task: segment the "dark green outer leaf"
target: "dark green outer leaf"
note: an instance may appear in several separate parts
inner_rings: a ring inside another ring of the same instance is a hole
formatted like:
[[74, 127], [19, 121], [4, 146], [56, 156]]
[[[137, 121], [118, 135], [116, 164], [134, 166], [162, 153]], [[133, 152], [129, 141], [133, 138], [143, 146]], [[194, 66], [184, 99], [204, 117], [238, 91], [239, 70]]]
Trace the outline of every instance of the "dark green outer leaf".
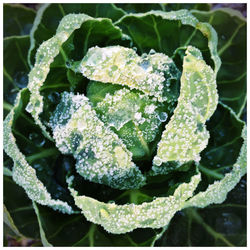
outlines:
[[194, 9], [206, 11], [209, 11], [211, 7], [211, 4], [207, 3], [172, 3], [167, 3], [162, 5], [165, 7], [165, 11], [177, 10], [182, 9], [186, 9], [190, 10]]
[[144, 13], [153, 10], [164, 10], [164, 8], [163, 4], [153, 3], [148, 4], [146, 3], [120, 3], [122, 4], [116, 3], [116, 6], [122, 9], [127, 13]]
[[190, 208], [186, 209], [181, 212], [176, 214], [172, 220], [165, 234], [156, 242], [156, 246], [224, 246], [246, 246], [247, 236], [246, 232], [247, 228], [246, 223], [246, 179], [244, 176], [236, 187], [228, 195], [227, 199], [224, 203], [216, 205], [211, 205], [206, 208], [200, 209]]
[[39, 238], [39, 229], [38, 224], [35, 213], [32, 206], [31, 200], [27, 196], [22, 188], [15, 183], [10, 177], [4, 176], [4, 203], [13, 221], [15, 226], [16, 226], [20, 233], [27, 237], [36, 239]]
[[200, 20], [204, 22], [209, 22], [215, 29], [218, 35], [218, 53], [221, 59], [222, 64], [217, 77], [217, 82], [220, 99], [221, 101], [229, 106], [235, 111], [238, 116], [240, 116], [246, 103], [246, 29], [246, 19], [238, 12], [231, 9], [220, 9], [208, 12], [192, 11], [192, 14]]
[[205, 150], [201, 154], [201, 162], [200, 171], [203, 172], [207, 179], [210, 183], [214, 181], [214, 179], [218, 179], [222, 178], [224, 174], [231, 170], [231, 168], [238, 158], [243, 141], [241, 134], [242, 130], [244, 126], [244, 122], [238, 119], [234, 112], [229, 108], [223, 104], [219, 104], [214, 114], [211, 118], [207, 123], [207, 127], [210, 132], [210, 136], [209, 143]]
[[29, 47], [30, 42], [29, 41], [29, 36], [14, 36], [10, 37], [4, 38], [4, 50], [3, 61], [4, 65], [3, 69], [4, 79], [4, 101], [7, 103], [4, 103], [4, 109], [8, 110], [8, 105], [14, 103], [17, 94], [20, 89], [26, 87], [28, 80], [28, 73], [30, 69], [27, 62], [27, 55]]
[[34, 19], [36, 14], [34, 10], [17, 4], [4, 4], [3, 7], [3, 11], [4, 17], [3, 15], [4, 27], [4, 37], [17, 35], [20, 36], [27, 35], [29, 34], [33, 24]]
[[42, 42], [52, 37], [56, 32], [57, 27], [61, 19], [66, 15], [72, 13], [78, 14], [79, 13], [83, 13], [89, 15], [93, 17], [106, 17], [111, 19], [115, 21], [122, 17], [125, 13], [121, 9], [117, 8], [114, 4], [44, 4], [39, 10], [35, 19], [33, 27], [31, 31], [31, 45], [29, 53], [29, 64], [33, 66], [35, 59], [35, 54], [37, 49]]
[[117, 3], [116, 6], [122, 9], [128, 13], [144, 13], [152, 10], [156, 10], [169, 11], [183, 9], [189, 9], [206, 10], [206, 11], [210, 10], [210, 4], [181, 4], [175, 3], [177, 4], [165, 3], [161, 4], [155, 3], [120, 3], [122, 4]]
[[119, 20], [115, 24], [121, 28], [123, 32], [131, 37], [134, 44], [139, 50], [140, 53], [147, 53], [152, 49], [158, 52], [164, 53], [172, 58], [177, 49], [191, 45], [201, 50], [205, 61], [214, 68], [215, 74], [219, 70], [221, 61], [217, 53], [217, 34], [211, 25], [200, 22], [187, 10], [183, 9], [178, 11], [169, 12], [157, 11], [152, 11], [145, 13], [130, 14], [126, 15]]

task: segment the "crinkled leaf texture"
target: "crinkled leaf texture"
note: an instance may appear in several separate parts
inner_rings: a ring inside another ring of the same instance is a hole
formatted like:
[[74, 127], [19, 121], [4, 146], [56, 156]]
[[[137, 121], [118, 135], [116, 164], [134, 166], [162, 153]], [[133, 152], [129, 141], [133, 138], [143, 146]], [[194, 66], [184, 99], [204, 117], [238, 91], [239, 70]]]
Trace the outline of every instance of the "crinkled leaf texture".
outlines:
[[16, 140], [12, 132], [12, 124], [15, 119], [15, 115], [19, 113], [22, 106], [22, 96], [26, 94], [28, 90], [24, 89], [20, 91], [17, 97], [15, 106], [8, 114], [4, 121], [4, 136], [3, 140], [5, 152], [11, 157], [14, 162], [12, 173], [12, 177], [15, 182], [24, 188], [26, 192], [30, 199], [38, 202], [44, 205], [50, 206], [55, 209], [59, 210], [64, 213], [73, 213], [72, 208], [65, 202], [58, 200], [52, 199], [50, 194], [46, 189], [42, 182], [37, 178], [36, 174], [36, 170], [29, 165], [24, 156], [19, 149], [16, 144]]
[[[245, 21], [234, 12], [223, 10], [208, 12], [182, 10], [165, 12], [165, 10], [179, 9], [179, 4], [126, 5], [102, 4], [46, 4], [39, 9], [30, 35], [30, 46], [28, 54], [29, 36], [5, 37], [5, 54], [17, 52], [14, 70], [6, 55], [4, 71], [5, 94], [4, 149], [8, 156], [4, 164], [5, 186], [15, 190], [21, 189], [15, 183], [24, 189], [20, 211], [15, 209], [10, 199], [6, 199], [5, 223], [17, 234], [37, 238], [36, 232], [40, 229], [40, 237], [44, 246], [89, 246], [131, 245], [138, 246], [153, 245], [165, 232], [170, 221], [177, 212], [185, 208], [197, 207], [201, 208], [224, 201], [228, 194], [246, 173], [246, 128], [239, 118], [245, 106], [245, 55]], [[6, 6], [7, 12], [12, 12], [21, 17], [20, 27], [14, 30], [8, 29], [12, 22], [5, 21], [7, 35], [27, 35], [34, 17], [33, 11]], [[32, 148], [32, 140], [37, 139], [37, 133], [30, 136], [17, 129], [25, 127], [15, 125], [23, 119], [32, 123], [32, 128], [40, 129], [46, 141], [32, 151], [25, 150]], [[35, 221], [33, 227], [18, 228], [24, 221], [17, 218], [20, 212]], [[144, 156], [154, 162], [151, 171], [141, 170], [145, 162], [135, 166]], [[208, 9], [207, 5], [186, 4], [183, 8]], [[107, 144], [110, 148], [104, 151], [92, 150], [97, 142], [102, 146]], [[26, 85], [29, 66], [32, 68], [28, 77], [28, 88], [20, 91], [14, 104], [14, 94]], [[39, 156], [45, 157], [57, 155], [37, 164], [31, 161]], [[15, 82], [17, 71], [25, 81], [22, 85]], [[227, 158], [227, 149], [233, 147], [234, 153]], [[153, 128], [154, 132], [148, 138], [145, 133]], [[216, 81], [217, 79], [219, 98], [222, 103], [217, 106], [218, 100]], [[148, 84], [151, 78], [155, 79], [154, 85]], [[105, 161], [105, 157], [112, 161], [111, 165]], [[150, 121], [143, 127], [143, 120]], [[119, 177], [108, 179], [111, 174]], [[55, 146], [65, 155], [61, 156]], [[114, 105], [113, 109], [108, 108], [110, 103]], [[242, 88], [234, 88], [238, 83]], [[27, 197], [34, 202], [29, 204]], [[125, 134], [131, 130], [130, 137]], [[235, 57], [240, 60], [232, 62]], [[16, 90], [12, 91], [11, 83]], [[46, 166], [51, 160], [51, 166]], [[97, 162], [95, 154], [99, 157]]]

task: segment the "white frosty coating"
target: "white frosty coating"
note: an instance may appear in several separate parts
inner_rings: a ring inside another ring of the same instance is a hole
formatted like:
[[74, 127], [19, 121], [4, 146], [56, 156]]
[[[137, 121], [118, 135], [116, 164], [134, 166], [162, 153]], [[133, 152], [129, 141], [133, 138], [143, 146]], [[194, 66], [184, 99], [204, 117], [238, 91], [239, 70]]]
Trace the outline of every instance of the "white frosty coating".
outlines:
[[243, 144], [241, 148], [240, 154], [236, 162], [233, 166], [233, 170], [229, 173], [227, 173], [223, 179], [219, 181], [215, 181], [214, 183], [209, 185], [205, 192], [200, 192], [194, 196], [189, 200], [186, 202], [185, 207], [191, 207], [193, 206], [203, 208], [209, 205], [214, 203], [217, 204], [221, 203], [225, 201], [228, 193], [235, 187], [242, 177], [246, 174], [247, 166], [247, 130], [245, 125], [242, 131], [242, 137], [244, 140]]
[[159, 127], [161, 123], [165, 121], [166, 113], [155, 109], [165, 107], [162, 103], [157, 102], [153, 100], [146, 95], [132, 92], [126, 88], [116, 91], [113, 95], [107, 94], [103, 100], [99, 102], [95, 108], [96, 111], [101, 114], [100, 118], [105, 124], [107, 126], [115, 127], [119, 131], [124, 125], [130, 121], [138, 128], [138, 131], [132, 131], [132, 127], [128, 132], [127, 136], [123, 138], [125, 140], [125, 144], [132, 146], [131, 143], [133, 143], [131, 139], [138, 137], [138, 133], [148, 142], [153, 141], [159, 131]]
[[216, 86], [216, 76], [210, 66], [206, 65], [205, 61], [201, 59], [201, 54], [198, 49], [191, 46], [189, 46], [186, 51], [186, 56], [184, 57], [183, 70], [181, 80], [181, 86], [180, 95], [178, 99], [178, 104], [170, 121], [167, 125], [163, 133], [162, 138], [158, 145], [157, 155], [154, 161], [154, 165], [159, 165], [159, 159], [163, 162], [174, 161], [178, 161], [183, 163], [192, 160], [199, 161], [199, 154], [206, 146], [208, 142], [209, 134], [205, 126], [206, 119], [209, 119], [215, 110], [218, 102], [218, 98]]
[[114, 188], [122, 189], [137, 188], [145, 184], [145, 178], [137, 167], [132, 161], [132, 154], [114, 132], [113, 132], [99, 119], [89, 103], [88, 99], [83, 95], [75, 95], [72, 93], [63, 92], [61, 103], [57, 107], [51, 118], [51, 126], [53, 130], [53, 136], [56, 142], [56, 145], [63, 154], [73, 154], [74, 158], [77, 160], [76, 167], [77, 172], [85, 178], [94, 182], [108, 185]]
[[[201, 179], [200, 173], [193, 176], [189, 183], [183, 183], [177, 188], [172, 196], [157, 198], [151, 202], [145, 202], [139, 205], [132, 204], [124, 205], [118, 205], [114, 203], [108, 203], [100, 202], [92, 198], [85, 196], [78, 196], [78, 193], [73, 188], [69, 187], [71, 193], [75, 200], [75, 204], [81, 209], [86, 219], [96, 224], [100, 224], [107, 231], [111, 233], [118, 234], [126, 233], [138, 228], [160, 228], [168, 224], [176, 212], [182, 209], [187, 199], [191, 197]], [[72, 178], [68, 179], [69, 186], [71, 186]]]
[[57, 199], [58, 200], [52, 199], [46, 188], [41, 181], [37, 178], [36, 174], [36, 170], [29, 165], [26, 160], [24, 155], [22, 154], [17, 146], [15, 137], [12, 133], [12, 126], [15, 113], [15, 110], [20, 104], [22, 92], [27, 90], [25, 89], [19, 93], [16, 100], [15, 106], [9, 113], [4, 121], [4, 131], [3, 144], [5, 152], [11, 157], [14, 162], [12, 173], [13, 180], [19, 185], [24, 188], [29, 198], [33, 200], [42, 205], [46, 205], [53, 208], [54, 210], [58, 210], [64, 213], [70, 214], [74, 213], [71, 207], [67, 203]]
[[[47, 138], [52, 139], [47, 130], [40, 120], [39, 116], [43, 110], [43, 98], [39, 91], [45, 80], [50, 70], [50, 65], [54, 60], [54, 59], [59, 53], [62, 45], [69, 37], [75, 30], [80, 28], [83, 22], [90, 20], [101, 21], [105, 18], [93, 18], [87, 15], [83, 14], [70, 14], [63, 17], [58, 27], [55, 35], [50, 39], [42, 43], [38, 49], [36, 55], [36, 61], [34, 66], [29, 74], [29, 80], [28, 87], [31, 93], [30, 100], [28, 106], [27, 111], [31, 113], [35, 121], [40, 127], [42, 131]], [[120, 28], [114, 27], [118, 30]], [[108, 18], [104, 20], [109, 20]]]
[[119, 46], [113, 46], [102, 48], [97, 46], [89, 49], [87, 53], [81, 62], [78, 71], [82, 73], [86, 77], [92, 80], [122, 85], [130, 87], [132, 89], [137, 89], [148, 95], [156, 97], [161, 102], [165, 101], [168, 99], [164, 94], [164, 90], [171, 84], [165, 82], [164, 72], [169, 71], [170, 67], [175, 67], [175, 66], [171, 58], [164, 54], [158, 53], [146, 55], [146, 54], [141, 57], [136, 54], [136, 52], [132, 49]]

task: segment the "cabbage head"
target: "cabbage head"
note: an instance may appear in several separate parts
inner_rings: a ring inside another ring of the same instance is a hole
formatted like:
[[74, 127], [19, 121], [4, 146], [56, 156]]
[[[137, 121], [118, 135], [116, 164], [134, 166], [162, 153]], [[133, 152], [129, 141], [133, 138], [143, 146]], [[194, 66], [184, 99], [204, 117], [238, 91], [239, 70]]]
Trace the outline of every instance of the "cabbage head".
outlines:
[[[3, 137], [4, 159], [4, 220], [7, 234], [41, 240], [42, 246], [130, 246], [245, 245], [244, 191], [246, 168], [246, 127], [245, 123], [246, 109], [246, 21], [241, 14], [230, 9], [211, 10], [208, 4], [48, 4], [36, 6], [38, 11], [19, 5], [4, 4], [4, 126]], [[232, 192], [237, 193], [232, 199]]]

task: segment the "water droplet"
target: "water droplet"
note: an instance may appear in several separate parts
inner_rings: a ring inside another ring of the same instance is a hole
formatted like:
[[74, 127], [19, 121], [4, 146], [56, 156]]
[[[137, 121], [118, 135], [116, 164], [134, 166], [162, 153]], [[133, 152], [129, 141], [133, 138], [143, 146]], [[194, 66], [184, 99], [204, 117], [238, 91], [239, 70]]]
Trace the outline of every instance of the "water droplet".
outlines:
[[162, 160], [157, 156], [155, 156], [153, 160], [153, 164], [157, 165], [155, 166], [160, 166], [162, 164]]
[[45, 139], [43, 138], [44, 137], [34, 132], [33, 132], [29, 134], [29, 140], [30, 140], [34, 143], [35, 143], [36, 146], [41, 147], [45, 144]]
[[67, 68], [71, 68], [72, 64], [72, 61], [66, 61], [66, 63], [65, 64]]
[[109, 217], [109, 214], [107, 210], [102, 208], [101, 208], [99, 212], [100, 219], [101, 217], [103, 219], [104, 217], [104, 219]]
[[62, 196], [64, 191], [62, 187], [61, 186], [57, 186], [56, 188], [56, 192], [53, 194], [54, 198], [54, 199], [58, 199]]
[[225, 40], [226, 38], [223, 34], [221, 37], [222, 40]]
[[47, 163], [46, 159], [42, 158], [41, 159], [35, 160], [32, 165], [36, 170], [41, 172], [42, 171], [44, 170], [45, 166], [47, 166], [48, 163]]
[[160, 112], [162, 113], [158, 114], [158, 118], [161, 122], [165, 122], [166, 121], [168, 116], [166, 112]]
[[156, 51], [153, 49], [152, 48], [149, 52], [150, 55], [156, 54]]
[[216, 219], [215, 226], [217, 231], [224, 234], [229, 235], [239, 233], [242, 227], [242, 223], [241, 219], [237, 214], [231, 213], [223, 213], [218, 217]]
[[150, 66], [150, 62], [147, 60], [143, 60], [140, 64], [139, 66], [143, 68], [145, 70], [147, 70]]
[[20, 88], [23, 88], [27, 86], [28, 82], [28, 77], [27, 73], [26, 73], [22, 71], [23, 72], [18, 72], [14, 75], [13, 80], [14, 80], [14, 84]]
[[137, 51], [137, 47], [132, 47], [132, 48], [136, 53]]
[[28, 113], [31, 113], [33, 111], [34, 107], [32, 103], [31, 102], [29, 103], [28, 104], [25, 109]]
[[50, 95], [49, 93], [47, 97], [50, 102], [55, 103], [59, 103], [60, 99], [60, 94], [59, 93], [55, 91], [56, 92], [51, 92]]

